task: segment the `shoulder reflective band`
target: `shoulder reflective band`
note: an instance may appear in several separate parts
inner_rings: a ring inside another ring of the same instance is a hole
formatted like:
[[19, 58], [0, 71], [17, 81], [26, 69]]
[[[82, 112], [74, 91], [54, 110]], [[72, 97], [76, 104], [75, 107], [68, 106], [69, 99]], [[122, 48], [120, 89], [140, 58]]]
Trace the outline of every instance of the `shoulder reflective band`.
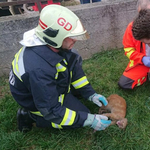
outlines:
[[22, 81], [21, 77], [25, 72], [23, 60], [23, 55], [25, 48], [26, 47], [24, 47], [20, 49], [18, 53], [17, 52], [13, 61], [12, 60], [13, 71], [16, 76]]

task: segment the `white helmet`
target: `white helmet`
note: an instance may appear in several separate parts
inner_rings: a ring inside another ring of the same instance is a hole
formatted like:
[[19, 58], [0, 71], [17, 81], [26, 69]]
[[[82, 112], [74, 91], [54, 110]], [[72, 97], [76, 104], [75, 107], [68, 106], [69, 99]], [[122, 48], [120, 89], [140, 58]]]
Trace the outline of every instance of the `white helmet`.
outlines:
[[44, 42], [45, 42], [49, 45], [55, 48], [60, 48], [62, 45], [63, 40], [68, 37], [78, 40], [85, 40], [89, 38], [89, 36], [87, 32], [84, 28], [80, 20], [79, 19], [72, 11], [65, 7], [59, 5], [51, 4], [53, 5], [48, 5], [42, 9], [40, 16], [39, 23], [35, 30], [36, 35]]

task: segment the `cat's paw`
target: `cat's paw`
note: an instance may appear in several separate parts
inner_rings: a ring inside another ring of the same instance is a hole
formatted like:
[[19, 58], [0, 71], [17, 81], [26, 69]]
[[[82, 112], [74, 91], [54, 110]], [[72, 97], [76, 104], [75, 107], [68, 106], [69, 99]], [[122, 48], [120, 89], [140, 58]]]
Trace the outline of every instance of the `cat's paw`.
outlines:
[[108, 110], [104, 109], [99, 108], [101, 109], [99, 109], [99, 114], [109, 113], [108, 112]]

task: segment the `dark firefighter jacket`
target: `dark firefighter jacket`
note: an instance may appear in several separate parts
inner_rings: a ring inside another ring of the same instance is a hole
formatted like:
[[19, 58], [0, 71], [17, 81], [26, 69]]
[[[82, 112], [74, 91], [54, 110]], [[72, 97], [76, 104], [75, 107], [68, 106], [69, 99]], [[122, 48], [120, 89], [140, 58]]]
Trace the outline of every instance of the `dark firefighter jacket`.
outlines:
[[81, 66], [77, 60], [77, 54], [70, 52], [62, 52], [56, 53], [46, 46], [36, 46], [34, 47], [25, 47], [21, 48], [19, 52], [16, 54], [14, 59], [12, 63], [12, 68], [9, 79], [11, 92], [15, 100], [23, 107], [40, 116], [44, 117], [44, 119], [50, 121], [53, 127], [58, 128], [63, 128], [63, 126], [70, 126], [75, 124], [80, 127], [82, 126], [87, 116], [87, 112], [76, 112], [67, 108], [63, 106], [63, 102], [65, 97], [65, 94], [70, 92], [70, 85], [72, 84], [73, 87], [78, 90], [85, 99], [88, 99], [88, 97], [95, 93], [95, 92], [88, 81], [83, 71]]

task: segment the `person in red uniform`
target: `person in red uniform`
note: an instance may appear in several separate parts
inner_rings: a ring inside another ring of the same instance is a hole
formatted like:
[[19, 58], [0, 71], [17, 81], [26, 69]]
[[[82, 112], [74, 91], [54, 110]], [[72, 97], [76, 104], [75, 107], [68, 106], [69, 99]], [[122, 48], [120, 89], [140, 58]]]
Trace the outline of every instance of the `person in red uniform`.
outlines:
[[[149, 47], [148, 45], [139, 40], [136, 40], [133, 36], [132, 32], [132, 28], [133, 22], [131, 22], [127, 27], [123, 37], [123, 42], [125, 54], [129, 59], [130, 60], [125, 70], [119, 80], [118, 84], [121, 88], [128, 89], [133, 89], [138, 86], [142, 85], [147, 79], [148, 78], [148, 74], [150, 70], [149, 66], [145, 65], [143, 61], [143, 57], [146, 56], [150, 56]], [[137, 8], [139, 12], [141, 9], [150, 8], [150, 1], [148, 0], [138, 0], [137, 4]]]
[[[148, 49], [149, 51], [148, 52], [150, 53], [150, 26], [149, 28], [150, 22], [150, 9], [143, 9], [142, 11], [141, 9], [138, 15], [133, 22], [132, 28], [132, 32], [135, 39], [141, 41], [141, 42], [146, 44], [147, 45], [149, 49]], [[142, 60], [143, 64], [149, 68], [150, 68], [150, 55], [147, 56], [146, 54], [145, 56], [143, 56]]]
[[81, 65], [81, 56], [79, 56], [73, 48], [74, 45], [77, 40], [84, 40], [88, 39], [88, 33], [84, 28], [80, 20], [72, 11], [65, 7], [58, 5], [53, 5], [53, 4], [44, 7], [41, 12], [38, 27], [24, 33], [23, 41], [19, 41], [23, 46], [18, 52], [13, 60], [9, 78], [10, 88], [12, 95], [16, 101], [23, 108], [19, 108], [17, 113], [18, 127], [19, 131], [26, 132], [32, 129], [32, 124], [35, 123], [37, 127], [50, 127], [62, 129], [75, 128], [89, 126], [98, 131], [103, 130], [109, 126], [111, 122], [106, 116], [95, 114], [91, 114], [88, 108], [77, 98], [75, 93], [79, 93], [83, 98], [92, 102], [101, 107], [103, 103], [106, 107], [108, 103], [104, 96], [96, 93], [87, 79]]

